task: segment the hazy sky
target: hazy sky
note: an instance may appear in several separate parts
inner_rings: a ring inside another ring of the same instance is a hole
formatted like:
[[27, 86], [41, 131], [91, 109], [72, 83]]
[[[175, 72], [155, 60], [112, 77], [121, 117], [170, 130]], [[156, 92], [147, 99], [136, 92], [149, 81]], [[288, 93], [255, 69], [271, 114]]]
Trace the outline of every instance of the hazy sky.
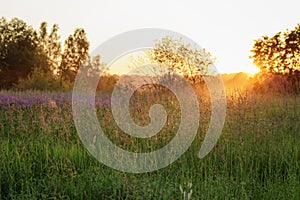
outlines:
[[162, 28], [176, 31], [189, 37], [212, 53], [217, 59], [216, 67], [222, 72], [234, 72], [243, 71], [252, 72], [254, 68], [248, 57], [253, 44], [253, 40], [265, 35], [272, 35], [280, 31], [294, 28], [300, 21], [300, 0], [288, 0], [282, 1], [270, 0], [232, 1], [234, 0], [221, 1], [212, 0], [200, 1], [151, 0], [146, 1], [142, 0], [118, 0], [70, 1], [54, 0], [48, 1], [28, 0], [24, 1], [20, 0], [2, 0], [0, 10], [1, 15], [9, 19], [13, 17], [17, 17], [22, 19], [37, 29], [41, 21], [47, 21], [51, 26], [54, 22], [59, 24], [62, 37], [63, 40], [78, 27], [84, 28], [91, 43], [91, 51], [104, 41], [117, 34], [134, 29], [141, 28]]

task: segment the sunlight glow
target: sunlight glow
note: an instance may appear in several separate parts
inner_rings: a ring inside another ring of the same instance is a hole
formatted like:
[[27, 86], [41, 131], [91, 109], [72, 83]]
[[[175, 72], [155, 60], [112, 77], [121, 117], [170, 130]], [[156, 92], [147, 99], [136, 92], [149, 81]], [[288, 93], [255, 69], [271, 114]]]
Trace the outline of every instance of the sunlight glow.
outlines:
[[[132, 67], [133, 66], [137, 67], [137, 65], [142, 65], [142, 62], [146, 62], [146, 58], [144, 53], [139, 51], [139, 52], [130, 53], [126, 55], [124, 55], [114, 61], [110, 66], [110, 73], [113, 74], [117, 74], [119, 75], [124, 74], [129, 72]], [[216, 65], [217, 69], [218, 69], [220, 74], [228, 74], [232, 73], [245, 72], [249, 74], [250, 75], [254, 75], [260, 71], [258, 67], [251, 63], [250, 59], [246, 66], [242, 66], [237, 68], [228, 68], [223, 65], [222, 65], [217, 62]], [[140, 55], [143, 59], [144, 60], [139, 60], [137, 59]], [[137, 60], [137, 63], [133, 63], [132, 64], [133, 60]]]
[[249, 74], [254, 75], [260, 71], [260, 69], [254, 65], [253, 66], [246, 69], [245, 68], [245, 72], [247, 72]]
[[[258, 70], [248, 58], [254, 40], [264, 35], [273, 35], [288, 28], [293, 28], [299, 21], [299, 16], [298, 7], [300, 1], [288, 0], [281, 4], [277, 4], [270, 0], [262, 1], [257, 0], [249, 1], [191, 1], [187, 2], [183, 1], [170, 4], [170, 2], [154, 0], [145, 2], [136, 0], [129, 2], [113, 0], [111, 1], [93, 1], [93, 3], [79, 4], [71, 4], [66, 1], [60, 1], [56, 0], [47, 2], [32, 0], [31, 3], [24, 1], [10, 0], [12, 1], [4, 1], [2, 6], [0, 7], [1, 15], [9, 19], [17, 17], [22, 19], [37, 29], [42, 21], [47, 21], [49, 25], [56, 23], [59, 24], [61, 37], [62, 41], [78, 27], [84, 28], [88, 34], [87, 35], [91, 45], [90, 50], [94, 49], [100, 44], [115, 35], [130, 30], [147, 27], [157, 27], [172, 30], [188, 36], [212, 53], [220, 62], [217, 66], [221, 73], [228, 73], [244, 71], [251, 74], [258, 72]], [[111, 72], [121, 72], [125, 70], [123, 66], [116, 70], [111, 69]], [[72, 9], [68, 9], [68, 15], [65, 14], [65, 9], [71, 6]], [[32, 10], [32, 5], [34, 5], [34, 12], [28, 12]], [[167, 13], [165, 8], [169, 8]], [[155, 15], [152, 14], [155, 9]]]

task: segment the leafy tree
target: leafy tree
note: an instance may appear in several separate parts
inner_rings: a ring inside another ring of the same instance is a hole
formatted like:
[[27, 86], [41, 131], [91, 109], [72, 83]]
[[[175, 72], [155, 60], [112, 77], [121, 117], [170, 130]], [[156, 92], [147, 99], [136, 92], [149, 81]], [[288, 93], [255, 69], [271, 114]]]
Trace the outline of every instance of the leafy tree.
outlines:
[[[0, 88], [10, 88], [14, 86], [22, 89], [22, 84], [27, 86], [25, 88], [39, 88], [44, 86], [48, 88], [47, 82], [56, 84], [56, 80], [59, 80], [61, 89], [71, 87], [80, 66], [84, 64], [88, 66], [89, 76], [97, 76], [98, 73], [104, 69], [104, 64], [100, 62], [100, 56], [92, 57], [94, 58], [89, 57], [89, 43], [87, 39], [85, 31], [82, 29], [77, 29], [64, 41], [64, 51], [62, 52], [60, 37], [58, 32], [59, 28], [57, 24], [53, 25], [51, 30], [49, 32], [47, 22], [42, 22], [38, 30], [34, 30], [31, 26], [29, 26], [22, 20], [15, 18], [8, 22], [5, 18], [0, 18]], [[44, 79], [44, 81], [37, 81], [38, 76]], [[37, 87], [33, 84], [40, 84], [41, 86]]]
[[[107, 65], [102, 62], [101, 63], [101, 59], [100, 55], [97, 55], [93, 57], [89, 56], [88, 57], [80, 67], [80, 68], [77, 73], [81, 75], [81, 87], [83, 88], [90, 89], [94, 88], [95, 85], [93, 84], [98, 83], [97, 89], [98, 87], [99, 89], [99, 78], [101, 81], [105, 75], [105, 77], [108, 76], [108, 70], [106, 66]], [[100, 82], [103, 84], [103, 81]], [[100, 86], [101, 88], [102, 86], [102, 85]], [[109, 79], [104, 79], [107, 80]]]
[[85, 31], [82, 29], [76, 29], [73, 34], [69, 36], [66, 40], [64, 44], [64, 51], [62, 55], [62, 58], [61, 63], [59, 67], [59, 71], [62, 79], [72, 82], [73, 82], [80, 66], [83, 64], [88, 57], [89, 45], [89, 43], [87, 39]]
[[182, 75], [187, 79], [191, 81], [194, 85], [198, 83], [203, 81], [201, 77], [208, 74], [212, 73], [209, 68], [213, 63], [215, 59], [211, 57], [211, 54], [204, 49], [191, 48], [191, 44], [185, 44], [182, 39], [176, 40], [170, 37], [165, 37], [158, 41], [155, 45], [154, 50], [149, 52], [150, 59], [157, 63], [167, 66]]
[[39, 40], [41, 46], [45, 49], [47, 48], [48, 38], [47, 26], [47, 22], [42, 22], [40, 26], [39, 33], [39, 38], [40, 42]]
[[263, 36], [262, 38], [255, 40], [253, 47], [251, 51], [251, 56], [249, 57], [253, 59], [254, 64], [260, 68], [262, 72], [266, 73], [281, 74], [292, 74], [299, 73], [300, 69], [300, 24], [295, 27], [295, 30], [287, 30], [284, 32], [279, 32], [271, 37], [267, 36]]
[[[148, 50], [138, 54], [130, 57], [130, 63], [129, 68], [134, 69], [139, 76], [139, 78], [147, 84], [147, 88], [159, 93], [167, 89], [163, 87], [159, 84], [180, 84], [181, 76], [190, 81], [194, 87], [202, 87], [204, 82], [203, 76], [208, 75], [214, 74], [214, 71], [210, 67], [215, 60], [205, 49], [197, 49], [196, 47], [192, 47], [191, 44], [184, 43], [183, 39], [174, 39], [171, 37], [164, 37], [157, 41], [154, 46], [153, 50]], [[137, 68], [149, 64], [156, 66], [151, 69], [147, 67], [143, 68]], [[180, 75], [173, 74], [174, 71]], [[151, 74], [151, 79], [147, 76]]]
[[300, 93], [300, 23], [292, 30], [287, 30], [284, 32], [279, 32], [272, 37], [264, 36], [255, 41], [252, 49], [250, 58], [252, 58], [255, 65], [259, 67], [261, 71], [258, 82], [256, 84], [256, 89], [273, 91], [276, 90], [281, 93], [285, 92], [292, 93]]
[[44, 52], [40, 49], [39, 44], [38, 35], [34, 29], [23, 21], [19, 19], [15, 18], [8, 22], [5, 18], [1, 18], [0, 21], [0, 87], [4, 88], [8, 88], [17, 83], [20, 79], [25, 78], [33, 71], [34, 67], [43, 67], [47, 61]]
[[57, 71], [60, 64], [62, 54], [61, 51], [61, 47], [60, 36], [58, 33], [59, 28], [57, 24], [54, 24], [51, 30], [50, 34], [48, 34], [47, 27], [47, 22], [42, 22], [40, 26], [39, 33], [39, 44], [46, 56], [47, 62], [45, 67], [47, 67], [49, 71], [55, 72]]
[[50, 63], [52, 67], [52, 71], [57, 72], [59, 68], [61, 61], [62, 53], [62, 49], [60, 40], [60, 36], [58, 32], [59, 28], [58, 24], [54, 24], [50, 33], [48, 43], [48, 49], [47, 54], [50, 61]]
[[105, 75], [100, 77], [102, 78], [100, 79], [97, 87], [97, 91], [104, 93], [112, 93], [112, 92], [114, 89], [117, 83], [120, 78], [119, 76], [114, 74], [114, 75], [107, 74], [103, 74]]

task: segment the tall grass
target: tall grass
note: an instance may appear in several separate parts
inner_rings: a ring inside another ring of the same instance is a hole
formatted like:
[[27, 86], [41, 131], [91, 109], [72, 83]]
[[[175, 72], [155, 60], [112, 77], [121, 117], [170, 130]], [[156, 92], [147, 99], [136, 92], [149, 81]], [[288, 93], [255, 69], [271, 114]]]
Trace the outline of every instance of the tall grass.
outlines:
[[[197, 157], [208, 125], [210, 114], [209, 99], [204, 97], [199, 98], [201, 110], [201, 121], [196, 139], [186, 153], [174, 163], [163, 169], [151, 173], [137, 174], [124, 173], [110, 168], [100, 163], [90, 155], [79, 139], [72, 118], [72, 112], [70, 103], [64, 103], [53, 106], [41, 103], [25, 107], [14, 104], [2, 105], [0, 109], [0, 117], [1, 155], [0, 159], [1, 179], [0, 199], [183, 199], [183, 195], [180, 190], [180, 185], [193, 182], [191, 199], [300, 199], [300, 96], [291, 96], [257, 95], [250, 92], [235, 91], [227, 95], [228, 108], [226, 120], [222, 135], [214, 149], [202, 160]], [[169, 122], [157, 136], [147, 140], [135, 139], [125, 135], [116, 127], [108, 104], [100, 104], [97, 114], [103, 130], [114, 143], [128, 150], [147, 152], [160, 148], [170, 141], [176, 132], [180, 121], [180, 110], [174, 96], [168, 93], [162, 95], [142, 96], [136, 93], [132, 100], [131, 112], [135, 122], [142, 125], [149, 123], [148, 108], [154, 102], [163, 103], [169, 115]], [[0, 94], [15, 95], [9, 92], [3, 92]]]

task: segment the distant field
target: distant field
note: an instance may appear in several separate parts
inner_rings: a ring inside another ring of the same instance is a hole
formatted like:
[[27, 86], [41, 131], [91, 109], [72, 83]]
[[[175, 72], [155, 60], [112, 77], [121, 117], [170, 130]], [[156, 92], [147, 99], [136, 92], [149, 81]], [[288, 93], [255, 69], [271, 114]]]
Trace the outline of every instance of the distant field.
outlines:
[[[192, 194], [191, 199], [300, 199], [300, 96], [258, 95], [248, 92], [233, 92], [227, 95], [227, 115], [223, 132], [216, 147], [203, 159], [199, 160], [198, 155], [208, 124], [210, 115], [209, 101], [206, 97], [199, 98], [199, 104], [201, 108], [201, 121], [196, 139], [186, 153], [174, 163], [163, 169], [151, 173], [137, 174], [124, 173], [112, 169], [100, 163], [92, 156], [82, 144], [78, 136], [73, 122], [70, 93], [46, 93], [36, 92], [24, 93], [1, 91], [0, 96], [0, 133], [1, 139], [0, 150], [1, 154], [0, 161], [1, 180], [0, 199], [184, 199], [179, 187], [192, 181]], [[122, 133], [112, 119], [109, 96], [99, 95], [96, 100], [98, 118], [105, 133], [117, 145], [127, 150], [147, 152], [164, 146], [176, 133], [180, 119], [180, 110], [174, 96], [168, 93], [147, 96], [134, 94], [130, 110], [135, 122], [142, 125], [149, 123], [148, 110], [152, 103], [158, 102], [163, 104], [169, 115], [169, 122], [157, 136], [146, 140], [130, 138]]]

